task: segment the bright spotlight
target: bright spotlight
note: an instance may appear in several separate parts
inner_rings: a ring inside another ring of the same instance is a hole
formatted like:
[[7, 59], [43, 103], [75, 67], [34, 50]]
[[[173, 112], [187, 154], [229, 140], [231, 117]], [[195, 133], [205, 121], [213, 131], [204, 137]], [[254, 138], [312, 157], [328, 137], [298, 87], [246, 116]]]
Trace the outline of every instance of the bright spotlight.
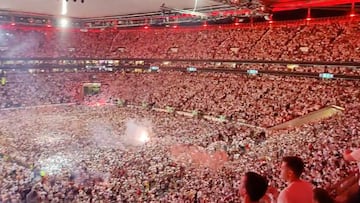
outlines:
[[146, 130], [142, 130], [138, 138], [141, 143], [145, 143], [149, 141], [150, 140], [148, 132]]
[[60, 19], [60, 26], [64, 28], [68, 27], [69, 23], [68, 19], [64, 18]]
[[43, 176], [47, 174], [52, 175], [54, 175], [60, 173], [63, 168], [70, 168], [72, 164], [71, 159], [65, 155], [61, 153], [59, 153], [44, 159], [40, 159], [39, 162], [41, 166], [41, 176]]
[[67, 5], [68, 5], [66, 0], [63, 0], [62, 3], [62, 10], [61, 15], [66, 15], [68, 10]]
[[198, 2], [198, 0], [195, 0], [194, 5], [193, 12], [195, 12], [197, 8]]

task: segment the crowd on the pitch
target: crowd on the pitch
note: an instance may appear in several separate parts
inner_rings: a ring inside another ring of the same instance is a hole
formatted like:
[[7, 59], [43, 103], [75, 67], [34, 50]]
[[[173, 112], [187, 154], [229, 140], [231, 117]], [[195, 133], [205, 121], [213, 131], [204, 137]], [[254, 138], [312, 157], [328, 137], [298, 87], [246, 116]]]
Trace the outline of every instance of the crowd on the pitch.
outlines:
[[[307, 169], [304, 178], [312, 182], [314, 186], [326, 188], [347, 176], [355, 168], [345, 163], [340, 154], [344, 147], [349, 148], [357, 143], [356, 137], [358, 132], [356, 122], [358, 118], [351, 111], [318, 124], [309, 125], [302, 128], [270, 136], [263, 142], [257, 143], [250, 137], [251, 129], [239, 126], [235, 127], [233, 123], [223, 124], [178, 116], [133, 109], [117, 109], [117, 107], [67, 107], [56, 110], [49, 108], [45, 110], [22, 110], [10, 113], [14, 116], [8, 121], [3, 120], [7, 113], [1, 118], [3, 136], [10, 144], [2, 146], [1, 171], [1, 199], [3, 203], [10, 199], [16, 202], [26, 198], [28, 202], [60, 202], [65, 201], [69, 202], [112, 201], [128, 202], [147, 201], [165, 202], [194, 201], [195, 196], [201, 202], [238, 202], [240, 198], [237, 193], [240, 178], [246, 170], [256, 171], [268, 177], [271, 186], [280, 189], [285, 185], [279, 178], [279, 162], [284, 155], [299, 155], [307, 162]], [[211, 144], [219, 141], [224, 142], [229, 156], [228, 162], [219, 168], [215, 169], [175, 161], [168, 151], [179, 144], [190, 144], [208, 149]], [[125, 127], [124, 123], [128, 118], [145, 119], [152, 121], [152, 140], [144, 146], [125, 148], [115, 144], [120, 138], [112, 133], [122, 133]], [[53, 173], [47, 171], [47, 164], [59, 164], [64, 167]], [[7, 126], [3, 124], [20, 118], [25, 118], [24, 122]], [[106, 129], [115, 126], [119, 127], [113, 132]], [[48, 160], [55, 156], [61, 156], [54, 161]], [[38, 172], [43, 170], [47, 173], [43, 176]], [[61, 165], [62, 160], [72, 162]], [[247, 146], [240, 151], [239, 146]]]
[[[280, 189], [284, 187], [284, 182], [279, 179], [279, 162], [284, 155], [296, 155], [302, 157], [308, 165], [304, 178], [318, 187], [327, 188], [347, 176], [355, 167], [342, 160], [341, 150], [358, 146], [359, 94], [358, 81], [326, 81], [308, 78], [275, 77], [271, 76], [253, 77], [232, 74], [204, 73], [191, 74], [178, 72], [164, 72], [151, 74], [121, 73], [73, 73], [8, 75], [8, 83], [0, 91], [8, 97], [1, 97], [2, 107], [23, 107], [44, 104], [77, 103], [78, 87], [84, 82], [102, 82], [103, 89], [100, 94], [90, 97], [85, 96], [85, 101], [104, 101], [112, 103], [116, 99], [126, 100], [128, 104], [140, 105], [145, 102], [153, 107], [164, 108], [171, 106], [178, 110], [198, 110], [213, 116], [226, 115], [230, 122], [224, 124], [148, 110], [100, 106], [86, 107], [44, 107], [32, 110], [6, 111], [1, 115], [1, 131], [3, 139], [1, 145], [1, 199], [4, 203], [11, 198], [15, 202], [22, 199], [57, 202], [67, 201], [84, 202], [105, 200], [110, 201], [130, 202], [143, 201], [169, 202], [193, 201], [196, 197], [199, 201], [208, 202], [216, 201], [225, 202], [238, 201], [237, 191], [240, 177], [245, 171], [255, 171], [265, 175], [270, 181], [271, 186]], [[268, 132], [267, 139], [259, 141], [253, 137], [259, 132], [250, 127], [242, 127], [235, 123], [239, 121], [265, 127], [272, 126], [319, 109], [329, 105], [339, 105], [346, 109], [343, 113], [326, 120], [284, 132]], [[178, 161], [169, 152], [173, 147], [193, 145], [210, 151], [214, 143], [224, 143], [228, 158], [227, 163], [214, 168]], [[141, 120], [145, 118], [152, 123], [152, 140], [143, 147], [127, 148], [117, 142], [118, 136], [126, 130], [125, 121], [131, 118]], [[62, 161], [63, 169], [57, 169], [56, 173], [43, 175], [38, 171], [52, 169], [50, 165]]]

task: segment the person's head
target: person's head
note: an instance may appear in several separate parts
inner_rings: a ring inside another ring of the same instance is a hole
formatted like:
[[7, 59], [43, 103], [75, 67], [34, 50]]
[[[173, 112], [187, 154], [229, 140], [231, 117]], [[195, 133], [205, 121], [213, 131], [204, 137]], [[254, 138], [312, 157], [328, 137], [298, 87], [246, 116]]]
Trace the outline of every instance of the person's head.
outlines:
[[239, 191], [240, 195], [242, 196], [250, 202], [256, 202], [260, 200], [263, 197], [267, 190], [268, 184], [268, 182], [266, 178], [254, 172], [247, 172], [242, 178]]
[[287, 181], [291, 181], [294, 180], [299, 179], [304, 170], [304, 163], [301, 158], [294, 156], [287, 156], [282, 159], [281, 168], [281, 178]]
[[348, 203], [358, 203], [360, 202], [360, 198], [358, 192], [353, 192], [355, 193], [350, 193], [347, 198], [345, 202]]
[[319, 188], [316, 188], [313, 190], [314, 194], [314, 203], [334, 203], [334, 201], [327, 191], [323, 189]]

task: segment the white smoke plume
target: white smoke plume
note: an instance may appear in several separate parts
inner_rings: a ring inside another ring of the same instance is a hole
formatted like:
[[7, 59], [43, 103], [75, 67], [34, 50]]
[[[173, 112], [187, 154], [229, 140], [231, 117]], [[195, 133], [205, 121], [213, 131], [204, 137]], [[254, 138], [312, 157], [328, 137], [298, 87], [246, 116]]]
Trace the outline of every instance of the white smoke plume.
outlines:
[[125, 145], [135, 146], [139, 146], [143, 145], [150, 140], [151, 128], [151, 123], [147, 121], [137, 122], [133, 119], [130, 120], [126, 122], [126, 127], [125, 134], [122, 138], [123, 141]]
[[88, 123], [87, 122], [88, 127], [88, 131], [90, 135], [91, 139], [91, 142], [97, 147], [105, 149], [122, 149], [124, 148], [123, 144], [121, 140], [120, 132], [113, 127], [110, 123], [105, 120], [101, 120], [95, 119], [97, 120], [93, 120]]
[[101, 148], [112, 149], [125, 149], [125, 146], [141, 146], [148, 142], [150, 138], [151, 130], [151, 126], [150, 122], [146, 121], [138, 121], [131, 119], [125, 122], [125, 131], [123, 132], [116, 128], [111, 125], [110, 123], [103, 120], [94, 120], [88, 123], [88, 130], [90, 134], [92, 139], [92, 143]]
[[[16, 57], [20, 55], [21, 56], [25, 54], [26, 57], [31, 56], [32, 56], [33, 53], [35, 49], [36, 51], [39, 45], [39, 39], [41, 35], [40, 33], [33, 31], [31, 32], [26, 33], [22, 34], [24, 35], [23, 39], [19, 40], [18, 40], [16, 44], [11, 44], [11, 47], [7, 47], [10, 48], [5, 52], [5, 56], [8, 57]], [[12, 41], [14, 41], [15, 40], [11, 38], [15, 38], [15, 35], [14, 37], [12, 32], [8, 38]]]

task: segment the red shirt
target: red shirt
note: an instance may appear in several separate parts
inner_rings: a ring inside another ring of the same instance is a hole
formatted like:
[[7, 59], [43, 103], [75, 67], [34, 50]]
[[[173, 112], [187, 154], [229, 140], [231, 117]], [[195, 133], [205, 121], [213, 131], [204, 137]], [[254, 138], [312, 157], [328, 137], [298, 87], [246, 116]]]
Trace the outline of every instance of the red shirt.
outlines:
[[286, 188], [281, 191], [277, 200], [277, 203], [312, 203], [313, 201], [313, 188], [311, 184], [302, 180], [298, 180], [300, 181], [295, 181], [289, 184]]

